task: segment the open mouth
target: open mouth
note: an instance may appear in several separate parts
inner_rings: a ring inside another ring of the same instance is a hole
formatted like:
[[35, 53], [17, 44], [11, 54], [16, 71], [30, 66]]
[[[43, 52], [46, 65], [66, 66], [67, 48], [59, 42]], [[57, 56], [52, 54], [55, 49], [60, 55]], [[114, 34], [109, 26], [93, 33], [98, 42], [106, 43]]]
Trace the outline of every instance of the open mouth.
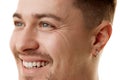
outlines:
[[18, 58], [19, 63], [18, 64], [19, 66], [18, 67], [22, 74], [27, 75], [25, 76], [30, 76], [41, 75], [42, 77], [42, 74], [47, 74], [47, 71], [48, 73], [51, 68], [53, 64], [53, 61], [51, 57], [45, 56], [32, 56], [26, 55], [28, 56], [24, 55], [19, 55], [19, 60]]
[[23, 60], [22, 62], [24, 67], [28, 69], [37, 68], [41, 68], [47, 66], [49, 63], [49, 61], [32, 61], [34, 62], [30, 61], [31, 62], [25, 61]]

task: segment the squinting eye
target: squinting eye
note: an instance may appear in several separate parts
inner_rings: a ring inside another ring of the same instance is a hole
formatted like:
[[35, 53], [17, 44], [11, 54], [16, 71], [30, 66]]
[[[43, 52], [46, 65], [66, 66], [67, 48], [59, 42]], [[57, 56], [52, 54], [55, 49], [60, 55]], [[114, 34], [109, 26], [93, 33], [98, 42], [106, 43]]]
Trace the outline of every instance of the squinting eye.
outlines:
[[41, 27], [48, 28], [52, 27], [52, 25], [45, 23], [41, 23]]
[[42, 30], [45, 30], [49, 31], [55, 29], [55, 26], [49, 23], [45, 22], [40, 22], [39, 26], [41, 27], [38, 27]]
[[14, 24], [16, 27], [24, 26], [25, 25], [21, 22], [17, 21], [15, 21]]

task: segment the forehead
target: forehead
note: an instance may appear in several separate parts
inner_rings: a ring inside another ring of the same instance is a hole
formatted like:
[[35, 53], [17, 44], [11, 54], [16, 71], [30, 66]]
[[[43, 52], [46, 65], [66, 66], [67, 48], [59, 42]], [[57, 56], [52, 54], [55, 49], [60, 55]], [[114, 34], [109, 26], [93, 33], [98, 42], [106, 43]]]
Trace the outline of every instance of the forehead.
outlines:
[[33, 12], [45, 12], [43, 11], [47, 12], [51, 12], [52, 9], [52, 12], [55, 12], [53, 13], [57, 12], [58, 14], [58, 11], [63, 10], [61, 11], [66, 11], [67, 13], [67, 10], [73, 7], [72, 3], [74, 2], [72, 0], [66, 1], [68, 0], [19, 0], [19, 2], [18, 6], [17, 11], [22, 12], [24, 11], [28, 13], [32, 11]]
[[[75, 21], [78, 22], [78, 21], [82, 23], [84, 21], [83, 19], [83, 15], [81, 11], [79, 10], [81, 9], [76, 8], [73, 3], [74, 0], [19, 0], [19, 1], [16, 13], [18, 13], [24, 17], [24, 19], [28, 19], [29, 17], [31, 20], [32, 15], [39, 14], [51, 14], [61, 18], [63, 22], [64, 21], [65, 23], [69, 23], [67, 22], [71, 23], [72, 21], [72, 23], [75, 22]], [[73, 18], [75, 20], [73, 21]]]

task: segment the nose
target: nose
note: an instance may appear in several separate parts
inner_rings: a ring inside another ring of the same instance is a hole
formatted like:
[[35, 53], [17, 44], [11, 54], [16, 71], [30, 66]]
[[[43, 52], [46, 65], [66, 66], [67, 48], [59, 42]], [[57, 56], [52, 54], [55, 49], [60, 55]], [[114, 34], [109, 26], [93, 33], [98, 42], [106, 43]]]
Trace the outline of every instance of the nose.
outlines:
[[25, 31], [21, 31], [19, 35], [16, 40], [17, 40], [16, 43], [16, 47], [17, 51], [20, 51], [18, 52], [23, 53], [27, 51], [36, 50], [39, 48], [39, 43], [37, 42], [36, 35], [30, 30], [23, 30]]

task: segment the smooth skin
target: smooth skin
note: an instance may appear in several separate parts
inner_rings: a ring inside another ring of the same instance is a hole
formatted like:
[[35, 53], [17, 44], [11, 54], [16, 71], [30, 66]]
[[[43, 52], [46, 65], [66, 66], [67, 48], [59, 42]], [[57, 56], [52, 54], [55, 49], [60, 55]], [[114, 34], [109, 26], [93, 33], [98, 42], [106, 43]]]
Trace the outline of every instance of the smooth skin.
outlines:
[[[109, 39], [112, 31], [111, 26], [111, 24], [107, 21], [103, 20], [96, 28], [90, 29], [85, 26], [86, 22], [84, 22], [85, 20], [82, 11], [74, 6], [73, 4], [73, 0], [68, 0], [70, 1], [64, 0], [19, 0], [19, 3], [16, 11], [14, 15], [13, 16], [15, 27], [11, 38], [10, 45], [12, 51], [15, 57], [15, 58], [19, 72], [19, 80], [98, 80], [97, 71], [98, 62], [100, 53], [105, 45]], [[49, 61], [48, 65], [42, 68], [26, 69], [23, 65], [22, 61], [40, 61], [38, 60], [44, 60]]]

